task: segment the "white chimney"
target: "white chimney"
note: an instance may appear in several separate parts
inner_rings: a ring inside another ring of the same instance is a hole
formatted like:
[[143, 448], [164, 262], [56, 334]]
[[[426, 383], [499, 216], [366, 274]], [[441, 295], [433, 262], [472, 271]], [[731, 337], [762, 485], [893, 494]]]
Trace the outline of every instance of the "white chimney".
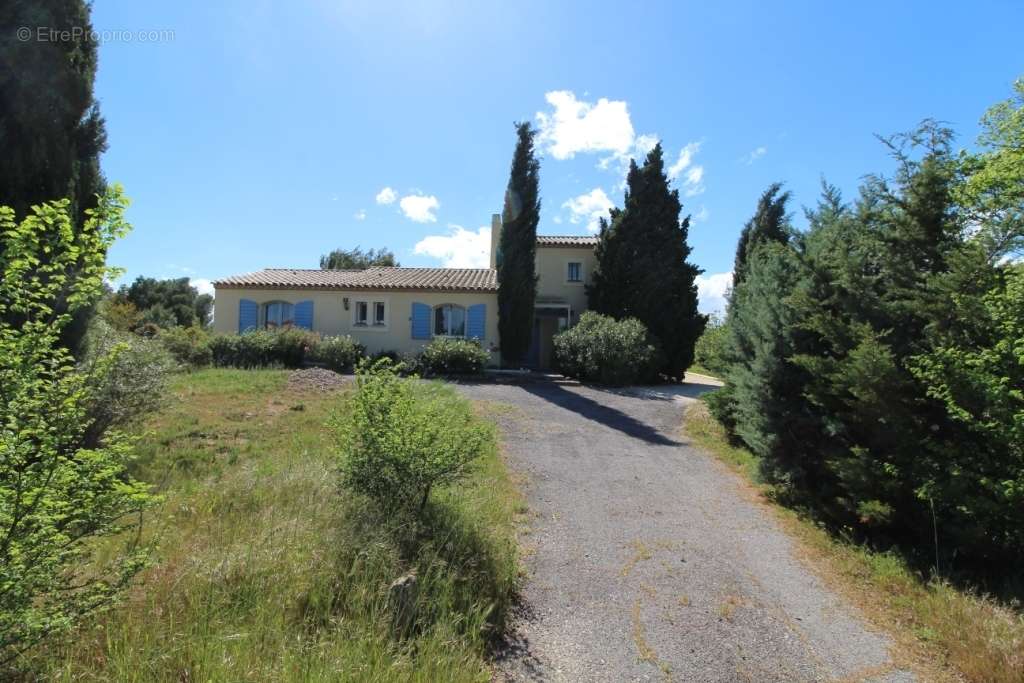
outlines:
[[500, 242], [502, 227], [502, 219], [500, 214], [492, 214], [491, 224], [490, 247], [490, 269], [497, 269], [497, 256]]

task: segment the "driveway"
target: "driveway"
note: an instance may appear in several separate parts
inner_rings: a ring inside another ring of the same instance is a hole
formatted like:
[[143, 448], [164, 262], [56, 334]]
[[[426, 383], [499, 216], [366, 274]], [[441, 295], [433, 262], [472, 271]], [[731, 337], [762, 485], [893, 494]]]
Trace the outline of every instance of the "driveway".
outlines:
[[512, 384], [473, 384], [459, 387], [469, 397], [512, 405], [497, 413], [511, 467], [523, 475], [532, 516], [530, 530], [523, 538], [529, 574], [524, 586], [522, 612], [498, 665], [505, 680], [597, 681], [913, 681], [913, 676], [891, 665], [888, 638], [869, 629], [856, 610], [833, 593], [798, 559], [795, 545], [734, 474], [686, 442], [680, 431], [685, 405], [710, 386], [691, 384], [659, 390], [612, 391], [582, 386], [573, 382], [547, 380]]

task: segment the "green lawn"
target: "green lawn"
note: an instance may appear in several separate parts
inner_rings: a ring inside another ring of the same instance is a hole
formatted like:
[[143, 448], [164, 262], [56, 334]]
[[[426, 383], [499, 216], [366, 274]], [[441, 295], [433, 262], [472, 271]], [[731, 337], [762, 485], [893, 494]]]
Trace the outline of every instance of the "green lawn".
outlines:
[[[146, 520], [146, 536], [154, 547], [153, 562], [120, 605], [34, 651], [27, 663], [41, 677], [55, 680], [182, 681], [290, 681], [295, 680], [488, 681], [486, 651], [492, 635], [500, 629], [518, 577], [515, 515], [522, 506], [495, 446], [485, 453], [470, 479], [453, 490], [437, 492], [423, 524], [398, 524], [377, 514], [367, 503], [347, 497], [339, 488], [326, 421], [332, 411], [342, 409], [341, 395], [289, 389], [286, 371], [209, 370], [175, 376], [168, 405], [145, 424], [138, 446], [137, 476], [153, 483], [165, 498]], [[393, 628], [387, 597], [390, 581], [411, 570], [417, 571], [419, 590], [416, 628], [399, 636]]]

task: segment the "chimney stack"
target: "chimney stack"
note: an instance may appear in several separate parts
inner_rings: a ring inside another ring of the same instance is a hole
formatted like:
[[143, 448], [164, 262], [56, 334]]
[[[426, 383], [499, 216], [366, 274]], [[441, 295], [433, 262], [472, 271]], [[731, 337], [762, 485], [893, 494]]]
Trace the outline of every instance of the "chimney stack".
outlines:
[[498, 253], [500, 242], [502, 227], [502, 219], [500, 214], [492, 214], [491, 224], [490, 247], [490, 269], [497, 269]]

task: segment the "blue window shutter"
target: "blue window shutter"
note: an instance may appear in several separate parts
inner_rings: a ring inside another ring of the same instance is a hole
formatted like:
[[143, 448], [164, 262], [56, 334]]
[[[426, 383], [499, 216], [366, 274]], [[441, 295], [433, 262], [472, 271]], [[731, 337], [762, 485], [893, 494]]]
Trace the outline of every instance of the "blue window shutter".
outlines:
[[258, 328], [259, 308], [258, 304], [254, 301], [246, 299], [241, 299], [239, 303], [239, 308], [238, 331], [241, 333]]
[[486, 304], [477, 304], [468, 307], [467, 312], [467, 319], [466, 334], [467, 338], [483, 340], [485, 336], [486, 310]]
[[431, 307], [427, 304], [412, 302], [411, 323], [411, 335], [413, 339], [431, 339], [431, 330], [430, 326], [431, 318]]
[[295, 326], [311, 330], [313, 329], [314, 302], [310, 300], [305, 300], [294, 305], [294, 322]]

